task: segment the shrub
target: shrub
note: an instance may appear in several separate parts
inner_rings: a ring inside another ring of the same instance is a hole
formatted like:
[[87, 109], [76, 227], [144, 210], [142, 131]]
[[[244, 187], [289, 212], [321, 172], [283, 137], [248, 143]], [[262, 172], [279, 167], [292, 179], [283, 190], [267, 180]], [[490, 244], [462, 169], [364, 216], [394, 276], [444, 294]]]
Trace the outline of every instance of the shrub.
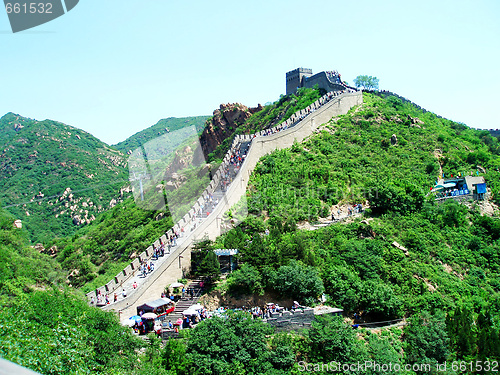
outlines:
[[291, 260], [288, 265], [279, 267], [271, 282], [272, 288], [278, 292], [283, 297], [292, 297], [302, 303], [311, 304], [324, 292], [324, 286], [316, 268], [311, 266], [306, 266], [300, 261]]
[[239, 269], [233, 272], [228, 280], [228, 284], [230, 293], [238, 295], [239, 294], [262, 294], [263, 290], [262, 285], [262, 280], [261, 276], [259, 272], [256, 268], [249, 264], [243, 264]]

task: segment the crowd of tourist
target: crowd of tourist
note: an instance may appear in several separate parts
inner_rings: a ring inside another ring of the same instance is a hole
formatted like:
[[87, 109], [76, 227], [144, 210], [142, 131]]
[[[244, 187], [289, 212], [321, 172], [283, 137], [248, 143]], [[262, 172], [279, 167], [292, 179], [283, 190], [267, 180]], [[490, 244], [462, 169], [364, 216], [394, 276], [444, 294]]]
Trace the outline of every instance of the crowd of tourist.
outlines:
[[[333, 91], [329, 92], [323, 96], [319, 100], [319, 104], [315, 106], [311, 105], [305, 109], [300, 111], [294, 115], [284, 122], [275, 127], [268, 129], [263, 130], [260, 135], [263, 136], [269, 136], [295, 126], [311, 113], [315, 111], [323, 105], [335, 98], [346, 92], [349, 93], [353, 93], [357, 91], [351, 88], [347, 88], [343, 91]], [[258, 134], [253, 134], [254, 139]]]
[[[278, 316], [280, 316], [284, 311], [288, 311], [288, 309], [275, 303], [270, 302], [262, 306], [251, 307], [246, 307], [231, 309], [223, 307], [220, 307], [213, 311], [209, 311], [205, 307], [201, 307], [188, 314], [183, 314], [183, 318], [180, 318], [174, 322], [168, 319], [168, 322], [164, 322], [164, 328], [168, 330], [173, 330], [177, 332], [181, 329], [195, 328], [196, 324], [206, 319], [209, 319], [215, 317], [220, 317], [225, 318], [232, 312], [241, 312], [241, 311], [249, 313], [253, 319], [266, 319]], [[291, 309], [292, 311], [303, 308], [296, 300]]]
[[327, 78], [333, 83], [342, 84], [341, 77], [341, 75], [335, 70], [333, 71], [326, 71]]

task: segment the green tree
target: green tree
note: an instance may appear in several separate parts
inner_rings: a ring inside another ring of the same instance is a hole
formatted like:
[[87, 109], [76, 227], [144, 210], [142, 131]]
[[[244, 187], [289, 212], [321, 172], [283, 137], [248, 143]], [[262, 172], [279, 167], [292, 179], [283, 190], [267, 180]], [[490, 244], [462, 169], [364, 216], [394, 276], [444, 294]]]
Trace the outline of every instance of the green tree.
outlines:
[[211, 283], [219, 279], [220, 275], [220, 264], [214, 251], [208, 250], [205, 255], [202, 259], [198, 267], [198, 275], [206, 277], [208, 282]]
[[280, 264], [279, 257], [279, 252], [273, 250], [263, 239], [260, 233], [254, 233], [251, 243], [245, 248], [241, 251], [241, 259], [245, 262], [251, 264], [260, 270], [266, 266], [271, 266], [276, 267]]
[[307, 332], [307, 337], [309, 341], [309, 351], [308, 356], [311, 362], [318, 362], [327, 363], [331, 361], [337, 361], [343, 363], [353, 363], [361, 358], [362, 355], [365, 355], [364, 350], [353, 329], [343, 321], [342, 317], [332, 317], [328, 315], [319, 316], [312, 322], [311, 327]]
[[[186, 355], [189, 361], [189, 374], [196, 374], [266, 374], [274, 368], [269, 359], [272, 354], [267, 345], [266, 336], [274, 332], [271, 327], [259, 319], [252, 319], [248, 313], [236, 313], [224, 318], [215, 317], [203, 321], [193, 330], [188, 335], [187, 342]], [[282, 361], [278, 366], [283, 366]]]
[[492, 316], [489, 309], [479, 314], [477, 321], [478, 337], [477, 342], [477, 351], [478, 355], [476, 359], [484, 361], [488, 359], [500, 359], [500, 333], [493, 323]]
[[381, 213], [392, 211], [404, 214], [420, 210], [423, 205], [425, 198], [421, 189], [413, 184], [401, 182], [394, 183], [392, 182], [385, 181], [377, 183], [370, 188], [368, 192], [368, 199], [374, 212]]
[[324, 286], [316, 268], [311, 266], [306, 266], [301, 261], [291, 260], [288, 265], [279, 267], [269, 285], [283, 297], [292, 297], [302, 303], [311, 304], [324, 292]]
[[399, 296], [395, 295], [393, 290], [390, 286], [383, 283], [377, 283], [372, 281], [368, 281], [363, 284], [361, 293], [365, 302], [364, 305], [365, 310], [376, 316], [383, 318], [395, 318], [401, 316], [402, 310], [402, 302]]
[[449, 338], [446, 330], [445, 315], [441, 310], [432, 315], [428, 311], [423, 311], [422, 313], [415, 315], [409, 319], [409, 324], [405, 327], [404, 332], [405, 350], [408, 363], [428, 363], [432, 364], [445, 362], [449, 355]]
[[169, 339], [166, 343], [164, 348], [162, 352], [162, 366], [166, 369], [171, 371], [177, 375], [183, 375], [188, 374], [187, 367], [189, 363], [186, 356], [186, 345], [183, 340], [173, 339]]
[[258, 270], [253, 266], [249, 264], [243, 264], [239, 269], [233, 272], [230, 276], [228, 280], [229, 291], [233, 294], [248, 294], [262, 294], [263, 290], [262, 285], [262, 279], [260, 274]]
[[475, 350], [475, 331], [476, 331], [472, 312], [469, 308], [457, 306], [453, 313], [448, 315], [446, 320], [448, 333], [450, 338], [450, 346], [456, 354], [458, 359], [463, 359], [473, 354]]
[[[381, 364], [387, 364], [391, 363], [394, 368], [395, 363], [403, 367], [402, 356], [400, 353], [400, 345], [399, 341], [388, 336], [382, 336], [384, 332], [379, 335], [373, 333], [369, 335], [367, 348], [369, 353], [370, 359], [375, 362]], [[400, 372], [382, 371], [374, 368], [371, 372], [373, 374], [400, 374]]]
[[326, 292], [330, 297], [333, 302], [341, 306], [344, 310], [352, 312], [360, 308], [360, 296], [362, 284], [361, 280], [358, 275], [353, 272], [349, 269], [343, 266], [336, 266], [332, 265], [324, 270], [323, 280], [325, 285]]
[[357, 88], [362, 87], [366, 89], [373, 90], [378, 90], [379, 86], [379, 79], [375, 77], [366, 75], [359, 75], [354, 79], [354, 83]]

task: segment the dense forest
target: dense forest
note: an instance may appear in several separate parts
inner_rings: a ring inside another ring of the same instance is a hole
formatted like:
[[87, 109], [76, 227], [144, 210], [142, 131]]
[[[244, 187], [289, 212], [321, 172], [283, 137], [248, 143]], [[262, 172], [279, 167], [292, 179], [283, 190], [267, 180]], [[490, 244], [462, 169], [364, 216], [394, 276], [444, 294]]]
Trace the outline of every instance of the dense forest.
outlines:
[[[111, 315], [85, 305], [79, 291], [69, 287], [65, 270], [76, 266], [90, 271], [71, 282], [87, 291], [125, 261], [131, 252], [145, 246], [173, 223], [169, 217], [156, 221], [159, 211], [144, 212], [130, 199], [103, 214], [76, 235], [56, 240], [61, 251], [54, 259], [29, 247], [27, 231], [13, 227], [14, 216], [0, 212], [0, 299], [0, 356], [45, 374], [76, 373], [139, 374], [299, 374], [319, 363], [392, 363], [392, 370], [370, 367], [360, 371], [318, 368], [316, 373], [449, 373], [487, 373], [486, 362], [500, 361], [500, 223], [496, 206], [500, 195], [500, 142], [487, 132], [475, 130], [424, 111], [396, 97], [364, 93], [364, 104], [322, 126], [318, 133], [302, 143], [263, 157], [253, 172], [247, 193], [250, 217], [212, 243], [204, 243], [200, 251], [216, 248], [237, 248], [239, 268], [215, 288], [236, 296], [269, 293], [298, 300], [301, 304], [316, 305], [324, 292], [328, 305], [344, 309], [344, 318], [317, 318], [308, 330], [287, 333], [277, 332], [262, 321], [242, 313], [206, 320], [181, 334], [181, 338], [163, 343], [153, 337], [147, 342], [138, 340]], [[490, 189], [489, 201], [458, 203], [452, 200], [437, 204], [430, 190], [440, 175], [472, 174], [483, 175]], [[252, 132], [286, 119], [288, 111], [279, 110], [294, 97], [284, 97], [250, 118], [238, 132]], [[369, 322], [404, 318], [407, 325], [383, 329], [353, 329], [347, 321], [355, 314], [363, 314]], [[362, 204], [363, 213], [314, 230], [306, 228], [341, 212], [343, 217], [354, 204]], [[452, 363], [474, 363], [474, 368], [453, 367]], [[436, 364], [448, 363], [446, 371], [436, 371]], [[97, 260], [105, 253], [109, 260], [103, 264]], [[422, 363], [431, 365], [431, 369], [419, 368]]]

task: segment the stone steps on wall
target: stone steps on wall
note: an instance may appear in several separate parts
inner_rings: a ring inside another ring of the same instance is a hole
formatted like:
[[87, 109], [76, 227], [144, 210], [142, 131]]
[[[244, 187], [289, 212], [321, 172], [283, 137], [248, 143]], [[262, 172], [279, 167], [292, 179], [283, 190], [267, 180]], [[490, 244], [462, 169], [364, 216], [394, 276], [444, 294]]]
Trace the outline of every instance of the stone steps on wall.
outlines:
[[[176, 304], [175, 309], [172, 313], [167, 316], [166, 323], [170, 319], [173, 323], [179, 318], [183, 318], [182, 312], [198, 302], [198, 301], [201, 296], [201, 289], [199, 288], [199, 284], [201, 280], [192, 280], [186, 287], [186, 292], [185, 297], [181, 298]], [[194, 289], [194, 295], [192, 299], [187, 293], [187, 290], [190, 288]], [[165, 321], [164, 324], [165, 327]]]

